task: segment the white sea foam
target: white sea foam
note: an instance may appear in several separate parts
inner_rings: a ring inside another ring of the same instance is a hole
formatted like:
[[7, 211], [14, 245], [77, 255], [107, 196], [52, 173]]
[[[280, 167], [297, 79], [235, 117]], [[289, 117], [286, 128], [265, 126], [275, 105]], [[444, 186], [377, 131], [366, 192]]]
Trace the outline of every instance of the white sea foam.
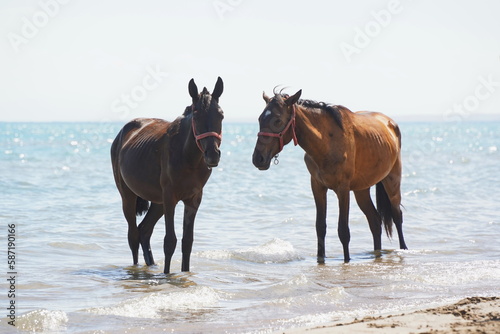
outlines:
[[209, 287], [196, 287], [188, 289], [183, 289], [173, 292], [157, 292], [136, 298], [126, 300], [114, 306], [89, 309], [88, 311], [100, 315], [111, 315], [127, 317], [148, 318], [152, 319], [157, 318], [161, 318], [162, 314], [168, 311], [176, 311], [197, 310], [216, 307], [222, 297], [222, 293], [220, 293], [214, 289]]
[[294, 296], [294, 293], [283, 294], [283, 297], [275, 300], [270, 303], [277, 306], [281, 307], [291, 308], [289, 307], [298, 308], [305, 308], [311, 311], [313, 311], [318, 308], [321, 308], [327, 305], [331, 305], [336, 304], [342, 300], [347, 294], [344, 288], [340, 286], [323, 291], [314, 293], [303, 291], [302, 290], [302, 294]]
[[220, 260], [229, 259], [233, 258], [233, 254], [231, 251], [225, 250], [209, 250], [205, 251], [196, 252], [192, 255], [196, 256], [209, 259], [216, 260]]
[[241, 260], [258, 263], [284, 263], [303, 259], [303, 257], [296, 251], [291, 243], [277, 238], [275, 238], [270, 241], [262, 245], [234, 251], [234, 257]]
[[275, 238], [261, 245], [235, 250], [214, 250], [198, 252], [194, 255], [201, 257], [215, 260], [234, 259], [257, 263], [284, 263], [303, 259], [303, 257], [298, 253], [290, 242], [282, 240], [278, 238]]
[[429, 285], [438, 286], [463, 285], [472, 284], [479, 281], [487, 279], [494, 279], [500, 277], [500, 262], [496, 261], [483, 261], [479, 262], [447, 263], [430, 263], [416, 267], [412, 266], [407, 266], [403, 268], [397, 273], [391, 273], [385, 276], [386, 279], [393, 281], [403, 281], [414, 282], [418, 284], [425, 283], [422, 288], [429, 289]]
[[34, 332], [42, 332], [46, 331], [51, 332], [65, 329], [65, 326], [68, 321], [68, 317], [66, 313], [62, 311], [51, 311], [43, 309], [40, 309], [29, 312], [18, 317], [16, 321], [16, 327], [22, 330]]

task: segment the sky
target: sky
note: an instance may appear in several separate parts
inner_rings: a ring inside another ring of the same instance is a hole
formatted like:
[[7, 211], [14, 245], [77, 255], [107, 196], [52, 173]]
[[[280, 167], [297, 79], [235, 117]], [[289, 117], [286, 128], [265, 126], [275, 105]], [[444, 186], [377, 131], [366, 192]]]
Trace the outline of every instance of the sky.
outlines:
[[243, 0], [141, 1], [119, 0], [13, 0], [0, 2], [0, 121], [112, 121], [125, 122], [136, 117], [155, 117], [172, 120], [179, 116], [191, 102], [188, 92], [188, 82], [193, 77], [200, 90], [205, 86], [211, 92], [219, 75], [223, 80], [225, 89], [219, 101], [228, 122], [255, 121], [264, 108], [263, 91], [270, 95], [275, 86], [286, 87], [285, 92], [292, 94], [301, 88], [303, 98], [343, 105], [354, 111], [361, 110], [381, 111], [397, 120], [412, 118], [429, 118], [448, 121], [470, 120], [479, 117], [500, 118], [500, 1], [398, 0], [343, 1], [331, 0], [285, 1]]

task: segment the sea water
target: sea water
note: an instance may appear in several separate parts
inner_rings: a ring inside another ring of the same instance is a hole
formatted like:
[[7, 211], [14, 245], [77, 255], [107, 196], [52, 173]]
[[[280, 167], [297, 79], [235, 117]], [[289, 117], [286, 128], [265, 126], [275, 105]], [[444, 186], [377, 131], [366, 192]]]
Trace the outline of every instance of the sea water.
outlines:
[[[111, 143], [123, 124], [111, 123], [0, 123], [0, 217], [3, 231], [0, 235], [0, 268], [5, 278], [0, 281], [0, 332], [99, 333], [185, 332], [190, 333], [266, 333], [293, 327], [313, 325], [365, 316], [407, 311], [456, 301], [467, 296], [500, 295], [500, 224], [498, 194], [500, 186], [500, 122], [462, 123], [401, 123], [404, 164], [402, 186], [405, 237], [409, 250], [399, 250], [397, 238], [391, 240], [384, 235], [381, 257], [374, 253], [369, 225], [352, 197], [350, 215], [352, 262], [343, 264], [342, 248], [336, 233], [338, 209], [335, 193], [329, 192], [325, 265], [316, 264], [315, 208], [301, 148], [288, 145], [268, 171], [259, 171], [252, 165], [251, 158], [258, 129], [257, 124], [225, 124], [221, 160], [205, 187], [203, 200], [196, 219], [191, 272], [180, 272], [180, 241], [173, 259], [170, 275], [164, 276], [162, 246], [165, 228], [161, 219], [153, 233], [152, 248], [158, 265], [146, 268], [141, 253], [140, 266], [133, 266], [127, 239], [127, 226], [121, 210], [120, 196], [114, 184], [109, 154]], [[15, 297], [8, 296], [8, 224], [15, 224]], [[176, 211], [176, 235], [182, 235], [182, 203]], [[15, 328], [8, 324], [8, 307], [15, 300]]]

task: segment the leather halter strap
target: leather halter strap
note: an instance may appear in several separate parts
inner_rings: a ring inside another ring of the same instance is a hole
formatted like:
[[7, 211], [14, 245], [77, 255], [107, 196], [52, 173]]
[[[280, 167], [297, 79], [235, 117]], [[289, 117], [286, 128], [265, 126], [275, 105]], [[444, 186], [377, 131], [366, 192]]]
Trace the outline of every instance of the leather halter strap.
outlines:
[[292, 116], [287, 124], [283, 130], [278, 133], [266, 132], [260, 132], [256, 135], [261, 136], [274, 137], [279, 138], [279, 142], [280, 146], [278, 154], [280, 152], [281, 152], [284, 146], [283, 139], [284, 134], [287, 132], [290, 127], [291, 127], [292, 131], [292, 136], [295, 147], [298, 143], [298, 139], [297, 139], [295, 127], [296, 127], [296, 120], [295, 122], [296, 114], [295, 105], [292, 105]]
[[[209, 137], [214, 137], [222, 141], [222, 134], [220, 134], [216, 132], [206, 132], [198, 135], [196, 132], [196, 129], [194, 120], [194, 116], [192, 116], [192, 129], [195, 140], [197, 145], [201, 152], [204, 152], [200, 142], [200, 140]], [[194, 109], [193, 112], [194, 114]]]

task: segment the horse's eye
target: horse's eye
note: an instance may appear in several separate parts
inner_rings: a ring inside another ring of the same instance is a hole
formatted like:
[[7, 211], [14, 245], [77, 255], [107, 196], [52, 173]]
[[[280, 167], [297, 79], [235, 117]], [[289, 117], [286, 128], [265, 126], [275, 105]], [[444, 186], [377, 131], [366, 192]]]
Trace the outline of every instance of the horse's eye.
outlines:
[[281, 123], [281, 119], [277, 118], [273, 121], [273, 125], [276, 127], [277, 127], [281, 126], [282, 122]]

